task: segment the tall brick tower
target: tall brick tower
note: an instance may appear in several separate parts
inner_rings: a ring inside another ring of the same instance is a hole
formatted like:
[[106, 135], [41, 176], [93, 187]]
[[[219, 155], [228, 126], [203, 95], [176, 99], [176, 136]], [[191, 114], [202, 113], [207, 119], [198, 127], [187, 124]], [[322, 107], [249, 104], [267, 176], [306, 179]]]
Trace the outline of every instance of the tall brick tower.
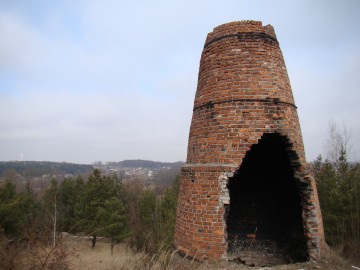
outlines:
[[249, 265], [271, 265], [319, 258], [324, 246], [324, 234], [318, 197], [314, 179], [306, 162], [298, 117], [285, 64], [274, 30], [271, 25], [263, 26], [259, 21], [239, 21], [218, 26], [207, 36], [201, 58], [198, 81], [188, 144], [187, 164], [182, 168], [174, 244], [182, 254], [199, 259], [235, 259]]

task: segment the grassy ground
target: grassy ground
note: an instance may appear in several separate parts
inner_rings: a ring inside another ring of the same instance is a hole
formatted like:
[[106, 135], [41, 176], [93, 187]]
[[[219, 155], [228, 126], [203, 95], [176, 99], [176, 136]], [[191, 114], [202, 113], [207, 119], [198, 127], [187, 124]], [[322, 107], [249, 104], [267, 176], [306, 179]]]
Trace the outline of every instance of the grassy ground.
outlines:
[[97, 242], [96, 246], [92, 250], [90, 239], [85, 237], [76, 237], [68, 236], [63, 239], [61, 244], [56, 247], [36, 245], [19, 249], [7, 246], [3, 246], [0, 250], [0, 269], [6, 270], [13, 269], [36, 270], [38, 269], [49, 270], [135, 270], [139, 269], [154, 270], [233, 270], [237, 269], [242, 270], [314, 270], [318, 269], [325, 270], [333, 270], [356, 269], [334, 253], [330, 253], [327, 258], [316, 263], [310, 262], [287, 265], [281, 265], [270, 267], [250, 267], [232, 262], [212, 262], [206, 261], [201, 263], [181, 257], [175, 252], [165, 252], [157, 256], [150, 257], [144, 253], [135, 253], [129, 249], [125, 243], [119, 244], [114, 246], [113, 255], [111, 251], [110, 243], [102, 239]]
[[88, 239], [75, 240], [73, 239], [65, 239], [65, 246], [67, 250], [73, 250], [72, 254], [68, 258], [70, 268], [80, 270], [98, 270], [127, 269], [123, 267], [131, 266], [135, 266], [133, 262], [141, 259], [142, 254], [134, 254], [131, 250], [127, 248], [126, 244], [121, 244], [115, 245], [113, 251], [113, 255], [111, 252], [110, 244], [102, 241], [97, 241], [95, 248], [91, 248], [91, 241]]
[[128, 249], [125, 243], [114, 246], [114, 253], [111, 255], [110, 244], [100, 240], [92, 250], [90, 240], [80, 240], [68, 240], [66, 244], [67, 249], [73, 250], [73, 255], [68, 257], [70, 269], [109, 270], [113, 270], [117, 269], [124, 270], [143, 269], [156, 270], [160, 269], [169, 270], [188, 270], [192, 269], [203, 270], [233, 270], [237, 269], [252, 270], [313, 270], [318, 269], [327, 270], [333, 270], [354, 269], [345, 261], [335, 254], [330, 254], [328, 258], [316, 263], [310, 262], [287, 265], [280, 265], [272, 267], [250, 267], [230, 262], [205, 262], [201, 263], [183, 258], [174, 253], [165, 253], [157, 257], [150, 257], [143, 253], [135, 253]]

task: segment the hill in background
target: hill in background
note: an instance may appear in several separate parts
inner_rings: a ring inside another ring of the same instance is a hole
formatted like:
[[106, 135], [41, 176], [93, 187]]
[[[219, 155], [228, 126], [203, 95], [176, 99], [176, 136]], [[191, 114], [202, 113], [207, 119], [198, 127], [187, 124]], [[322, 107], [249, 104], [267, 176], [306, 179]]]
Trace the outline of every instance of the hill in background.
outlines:
[[0, 176], [5, 177], [11, 170], [23, 176], [30, 177], [39, 177], [45, 175], [64, 175], [68, 174], [77, 175], [90, 173], [96, 168], [100, 168], [106, 170], [111, 170], [143, 169], [151, 170], [170, 169], [180, 169], [184, 162], [161, 162], [137, 159], [135, 160], [125, 160], [117, 162], [107, 162], [103, 164], [102, 162], [96, 162], [92, 165], [84, 164], [78, 164], [62, 162], [36, 161], [5, 161], [0, 162]]
[[0, 162], [0, 176], [5, 177], [7, 173], [15, 172], [25, 177], [39, 177], [45, 175], [67, 175], [65, 174], [77, 175], [90, 173], [93, 171], [94, 167], [91, 165], [78, 164], [62, 162], [35, 161], [10, 161], [6, 162]]

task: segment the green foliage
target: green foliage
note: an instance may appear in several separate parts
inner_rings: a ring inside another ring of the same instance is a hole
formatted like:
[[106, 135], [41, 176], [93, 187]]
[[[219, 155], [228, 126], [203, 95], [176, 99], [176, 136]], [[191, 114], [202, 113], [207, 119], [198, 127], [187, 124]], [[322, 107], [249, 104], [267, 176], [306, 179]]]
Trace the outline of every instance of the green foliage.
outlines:
[[38, 206], [30, 192], [17, 194], [15, 190], [15, 185], [8, 181], [0, 187], [0, 227], [3, 233], [8, 236], [21, 236], [29, 227], [31, 223], [35, 218], [38, 212]]
[[54, 231], [54, 226], [57, 231], [75, 232], [76, 228], [75, 206], [78, 200], [80, 192], [83, 188], [84, 184], [83, 180], [80, 176], [75, 179], [71, 178], [65, 178], [60, 184], [54, 177], [51, 181], [51, 186], [45, 191], [42, 197], [42, 204], [41, 211], [42, 209], [43, 218], [42, 225], [49, 231]]
[[178, 175], [171, 187], [166, 190], [164, 195], [161, 199], [160, 211], [162, 223], [161, 224], [162, 240], [164, 247], [169, 247], [172, 245], [174, 232], [175, 228], [177, 203], [179, 190], [179, 184], [180, 178]]
[[142, 240], [144, 245], [145, 251], [151, 252], [155, 252], [159, 245], [160, 222], [159, 211], [159, 207], [155, 192], [152, 190], [145, 190], [142, 194], [140, 201], [139, 208], [140, 225], [141, 229], [140, 239]]
[[1, 203], [5, 203], [11, 200], [16, 196], [15, 185], [9, 181], [6, 181], [0, 188], [0, 201]]
[[98, 208], [96, 217], [97, 223], [99, 226], [99, 233], [103, 236], [111, 237], [113, 239], [117, 242], [119, 242], [125, 238], [128, 234], [126, 220], [126, 208], [122, 201], [117, 197], [115, 196], [105, 200], [103, 205]]
[[103, 205], [98, 208], [96, 216], [97, 226], [99, 226], [98, 233], [99, 235], [111, 238], [111, 253], [113, 253], [113, 247], [115, 243], [118, 243], [128, 236], [129, 234], [127, 227], [126, 216], [126, 208], [122, 201], [118, 197], [114, 196], [105, 200]]
[[[80, 223], [80, 228], [94, 237], [93, 247], [95, 243], [96, 236], [106, 234], [113, 234], [112, 228], [115, 227], [119, 232], [119, 227], [114, 226], [110, 226], [111, 221], [106, 218], [118, 218], [122, 214], [118, 210], [114, 213], [110, 211], [115, 209], [115, 205], [122, 207], [119, 197], [121, 188], [121, 184], [116, 177], [101, 176], [100, 170], [94, 170], [93, 174], [92, 174], [84, 185], [79, 195], [78, 200], [75, 206], [75, 214], [76, 218]], [[105, 210], [105, 208], [111, 206], [111, 208]], [[122, 218], [117, 220], [122, 222]]]
[[64, 179], [64, 181], [60, 183], [58, 194], [59, 207], [59, 211], [61, 214], [61, 231], [76, 231], [76, 222], [77, 222], [75, 214], [75, 207], [77, 202], [79, 198], [79, 194], [80, 194], [84, 186], [83, 178], [80, 176], [75, 179], [69, 178]]
[[93, 245], [97, 236], [103, 236], [111, 238], [111, 248], [126, 237], [131, 236], [132, 242], [138, 250], [143, 250], [152, 254], [171, 247], [172, 243], [175, 224], [178, 189], [178, 178], [168, 189], [146, 188], [144, 184], [137, 181], [124, 185], [114, 176], [102, 176], [99, 170], [95, 170], [89, 177], [88, 181], [84, 182], [82, 178], [67, 178], [62, 181], [52, 178], [50, 187], [43, 193], [39, 204], [37, 205], [29, 185], [24, 193], [17, 193], [15, 186], [11, 181], [5, 181], [0, 187], [0, 226], [5, 236], [12, 236], [31, 235], [28, 224], [38, 221], [36, 229], [31, 233], [36, 236], [39, 231], [47, 240], [49, 236], [53, 236], [54, 248], [56, 243], [56, 232], [64, 231], [68, 232], [81, 231], [93, 236]]
[[350, 241], [354, 241], [360, 244], [360, 164], [351, 164], [347, 161], [346, 152], [342, 149], [335, 163], [329, 162], [328, 160], [322, 161], [321, 155], [314, 163], [315, 173], [322, 212], [323, 216], [324, 226], [327, 242], [331, 245], [338, 245]]
[[327, 141], [327, 158], [324, 162], [320, 155], [314, 163], [315, 178], [317, 183], [318, 191], [322, 212], [326, 241], [332, 246], [341, 247], [344, 255], [349, 258], [355, 259], [359, 259], [360, 249], [360, 163], [350, 163], [347, 156], [351, 154], [351, 138], [349, 130], [343, 125], [340, 130], [334, 121], [329, 122], [329, 137]]
[[[172, 186], [167, 189], [164, 193], [159, 195], [154, 192], [156, 191], [149, 189], [143, 189], [135, 200], [136, 194], [130, 197], [134, 200], [132, 201], [139, 207], [133, 207], [132, 210], [136, 213], [130, 213], [133, 222], [132, 225], [132, 243], [136, 248], [138, 250], [143, 250], [148, 253], [157, 253], [162, 250], [171, 248], [172, 244], [175, 225], [179, 181], [178, 176]], [[138, 190], [136, 189], [127, 187], [126, 191], [128, 194], [133, 190]]]

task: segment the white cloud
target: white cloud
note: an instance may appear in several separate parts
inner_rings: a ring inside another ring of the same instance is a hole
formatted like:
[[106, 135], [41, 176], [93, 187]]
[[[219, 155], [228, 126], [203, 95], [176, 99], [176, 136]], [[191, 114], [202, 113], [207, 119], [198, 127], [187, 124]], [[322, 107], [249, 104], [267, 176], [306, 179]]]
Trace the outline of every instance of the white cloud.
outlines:
[[266, 1], [185, 1], [168, 2], [160, 1], [135, 1], [131, 2], [115, 1], [65, 1], [43, 2], [13, 1], [0, 5], [0, 71], [0, 160], [16, 159], [22, 151], [25, 159], [89, 162], [96, 160], [118, 160], [128, 158], [146, 158], [160, 160], [185, 160], [186, 149], [201, 50], [207, 33], [219, 24], [234, 20], [257, 19], [274, 26], [283, 51], [299, 112], [308, 160], [311, 160], [322, 151], [329, 119], [344, 121], [352, 128], [354, 136], [358, 137], [360, 133], [357, 117], [360, 113], [357, 105], [359, 78], [359, 19], [356, 11], [359, 6], [357, 0], [345, 4], [340, 1], [275, 1], [270, 4]]

